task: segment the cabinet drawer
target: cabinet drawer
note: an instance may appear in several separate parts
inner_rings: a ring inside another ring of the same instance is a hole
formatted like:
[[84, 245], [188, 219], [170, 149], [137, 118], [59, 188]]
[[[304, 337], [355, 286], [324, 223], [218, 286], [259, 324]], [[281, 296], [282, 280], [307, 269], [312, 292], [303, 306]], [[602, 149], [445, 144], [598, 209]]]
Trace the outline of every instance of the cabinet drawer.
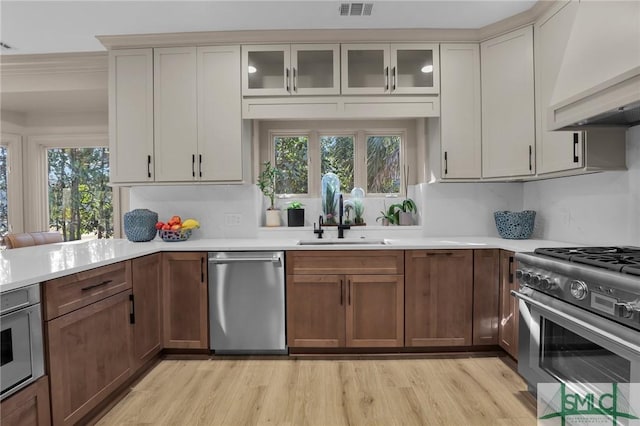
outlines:
[[404, 252], [400, 250], [382, 250], [350, 251], [305, 251], [287, 252], [286, 265], [288, 275], [349, 274], [404, 274]]
[[44, 320], [50, 320], [125, 290], [131, 288], [131, 261], [126, 261], [86, 271], [47, 281], [43, 283], [44, 306]]

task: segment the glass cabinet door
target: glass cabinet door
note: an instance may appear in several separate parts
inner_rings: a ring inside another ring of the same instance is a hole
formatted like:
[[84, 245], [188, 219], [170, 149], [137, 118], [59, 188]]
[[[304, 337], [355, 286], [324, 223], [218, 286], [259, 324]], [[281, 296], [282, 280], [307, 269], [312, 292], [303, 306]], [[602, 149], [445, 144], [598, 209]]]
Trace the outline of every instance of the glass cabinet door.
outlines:
[[291, 65], [292, 71], [291, 93], [303, 95], [336, 94], [340, 92], [339, 44], [300, 44], [291, 46]]
[[243, 46], [242, 51], [242, 66], [243, 96], [260, 95], [286, 95], [290, 94], [290, 54], [289, 45], [261, 45], [259, 46]]
[[428, 44], [391, 44], [391, 93], [404, 94], [437, 94], [439, 91], [439, 49], [438, 45]]
[[342, 46], [342, 59], [341, 63], [342, 75], [342, 94], [385, 94], [390, 92], [389, 45], [363, 44], [346, 44]]

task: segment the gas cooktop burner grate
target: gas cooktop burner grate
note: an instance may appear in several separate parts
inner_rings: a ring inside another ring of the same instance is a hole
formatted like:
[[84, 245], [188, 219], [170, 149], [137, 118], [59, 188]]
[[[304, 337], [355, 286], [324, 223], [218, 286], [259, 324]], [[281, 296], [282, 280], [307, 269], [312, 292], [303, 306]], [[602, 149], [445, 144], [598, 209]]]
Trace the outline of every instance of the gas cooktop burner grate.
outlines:
[[640, 247], [574, 247], [572, 248], [540, 248], [533, 251], [537, 254], [576, 263], [584, 264], [592, 266], [629, 274], [640, 275]]

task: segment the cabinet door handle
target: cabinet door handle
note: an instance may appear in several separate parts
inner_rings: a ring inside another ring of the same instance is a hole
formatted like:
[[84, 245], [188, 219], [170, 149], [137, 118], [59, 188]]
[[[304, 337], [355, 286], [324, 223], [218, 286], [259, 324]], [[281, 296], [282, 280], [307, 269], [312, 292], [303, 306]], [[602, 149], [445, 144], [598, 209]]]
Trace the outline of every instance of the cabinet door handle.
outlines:
[[397, 76], [396, 71], [396, 67], [393, 67], [392, 72], [392, 77], [393, 81], [392, 86], [392, 91], [395, 91], [396, 89], [396, 80]]
[[129, 295], [130, 305], [130, 324], [135, 324], [135, 310], [134, 295], [132, 294]]
[[385, 92], [388, 92], [389, 90], [389, 66], [385, 67]]
[[290, 77], [289, 68], [286, 68], [286, 78], [285, 76], [286, 84], [286, 91], [289, 92], [290, 92]]
[[201, 257], [201, 283], [204, 283], [205, 281], [204, 267], [205, 263], [205, 258], [203, 257]]
[[513, 283], [514, 281], [513, 268], [514, 258], [513, 256], [509, 256], [509, 260], [508, 277], [508, 281], [509, 283]]
[[297, 92], [297, 77], [296, 68], [294, 67], [292, 68], [293, 82], [293, 91], [296, 92]]
[[192, 177], [195, 177], [195, 154], [192, 154]]
[[351, 280], [348, 280], [348, 305], [351, 305]]
[[148, 155], [147, 158], [147, 172], [148, 178], [151, 178], [151, 173], [150, 169], [151, 163], [151, 155]]
[[532, 145], [529, 145], [529, 170], [532, 171]]
[[575, 163], [579, 163], [578, 149], [579, 141], [579, 133], [575, 132], [577, 133], [573, 133], [573, 162]]
[[448, 174], [448, 154], [446, 150], [444, 153], [444, 158], [445, 166], [444, 173], [445, 175]]
[[342, 279], [340, 281], [340, 304], [342, 307], [343, 303], [344, 287], [344, 283]]
[[202, 177], [202, 154], [199, 154], [199, 163], [198, 167], [199, 173], [199, 177]]
[[99, 287], [106, 285], [112, 282], [112, 280], [106, 280], [100, 283], [81, 288], [81, 291], [86, 291]]

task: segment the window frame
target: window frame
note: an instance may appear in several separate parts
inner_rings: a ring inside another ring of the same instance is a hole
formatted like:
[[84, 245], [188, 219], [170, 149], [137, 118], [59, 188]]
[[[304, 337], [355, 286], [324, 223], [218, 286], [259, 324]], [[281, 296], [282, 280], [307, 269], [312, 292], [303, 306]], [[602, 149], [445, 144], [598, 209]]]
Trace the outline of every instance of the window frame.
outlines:
[[18, 233], [24, 231], [24, 206], [23, 161], [22, 148], [23, 150], [22, 138], [20, 135], [11, 133], [2, 133], [0, 139], [0, 145], [6, 147], [8, 160], [7, 165], [7, 186], [8, 214], [8, 228], [10, 233]]
[[[101, 133], [82, 134], [36, 135], [28, 137], [28, 150], [31, 172], [28, 176], [28, 184], [32, 191], [30, 199], [30, 208], [26, 218], [31, 230], [49, 230], [48, 177], [48, 160], [47, 153], [48, 149], [65, 148], [110, 148], [108, 135]], [[114, 238], [121, 238], [121, 218], [120, 187], [112, 186], [113, 223], [114, 231]], [[111, 165], [111, 152], [109, 152]]]
[[[275, 137], [290, 137], [295, 136], [308, 138], [308, 194], [276, 194], [276, 198], [280, 199], [297, 198], [317, 198], [321, 196], [321, 161], [320, 138], [328, 136], [349, 136], [354, 138], [354, 187], [362, 187], [365, 191], [365, 197], [378, 198], [394, 198], [406, 196], [404, 184], [407, 161], [406, 157], [407, 147], [407, 128], [381, 128], [377, 129], [343, 128], [329, 128], [318, 126], [317, 128], [305, 129], [273, 128], [268, 130], [268, 159], [264, 159], [275, 165]], [[367, 188], [367, 140], [369, 136], [400, 136], [400, 191], [396, 193], [368, 193]]]

